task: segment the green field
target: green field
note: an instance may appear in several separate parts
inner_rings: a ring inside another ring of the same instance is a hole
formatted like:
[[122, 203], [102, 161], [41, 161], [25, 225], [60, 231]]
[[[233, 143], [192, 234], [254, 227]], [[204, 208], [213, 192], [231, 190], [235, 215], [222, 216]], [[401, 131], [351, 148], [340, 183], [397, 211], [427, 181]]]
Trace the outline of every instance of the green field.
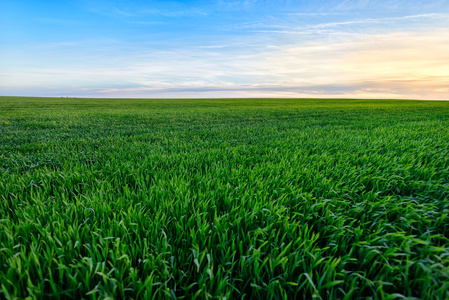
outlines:
[[0, 298], [120, 298], [234, 299], [247, 298], [397, 299], [402, 298], [449, 299], [449, 102], [382, 100], [282, 99], [151, 100], [137, 99], [89, 99], [0, 97]]

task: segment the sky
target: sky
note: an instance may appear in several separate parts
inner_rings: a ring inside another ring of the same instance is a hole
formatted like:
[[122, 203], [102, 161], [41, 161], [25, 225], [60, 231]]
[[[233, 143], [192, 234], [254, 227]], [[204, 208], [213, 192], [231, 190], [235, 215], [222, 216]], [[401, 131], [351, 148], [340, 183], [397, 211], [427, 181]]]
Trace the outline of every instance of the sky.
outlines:
[[178, 1], [132, 0], [0, 0], [0, 95], [17, 96], [169, 98], [269, 97], [395, 98], [449, 100], [449, 1], [415, 0], [297, 0], [198, 0]]

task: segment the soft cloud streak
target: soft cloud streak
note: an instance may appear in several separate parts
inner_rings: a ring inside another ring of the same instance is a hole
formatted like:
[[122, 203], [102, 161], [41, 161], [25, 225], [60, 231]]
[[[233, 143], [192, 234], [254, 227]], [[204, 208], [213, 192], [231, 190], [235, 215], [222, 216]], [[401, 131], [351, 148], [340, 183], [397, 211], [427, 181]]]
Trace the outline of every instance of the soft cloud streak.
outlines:
[[[273, 97], [302, 97], [308, 95], [325, 97], [336, 96], [342, 97], [447, 99], [449, 82], [449, 57], [448, 53], [449, 38], [442, 39], [443, 36], [449, 37], [449, 29], [430, 32], [404, 32], [363, 36], [357, 36], [348, 40], [330, 38], [304, 43], [291, 43], [280, 46], [266, 47], [256, 53], [252, 48], [245, 51], [224, 46], [194, 47], [181, 50], [161, 51], [141, 51], [131, 57], [113, 58], [115, 63], [114, 68], [107, 62], [91, 66], [89, 70], [76, 69], [62, 70], [60, 68], [28, 70], [24, 73], [9, 73], [0, 88], [21, 86], [33, 81], [35, 88], [42, 87], [42, 93], [52, 93], [51, 83], [55, 86], [65, 86], [65, 93], [73, 96], [162, 97], [189, 97], [194, 94], [199, 97], [215, 96], [220, 97], [262, 96]], [[78, 90], [76, 85], [64, 84], [66, 82], [75, 82], [87, 88]], [[98, 90], [95, 86], [110, 86]]]
[[[234, 25], [218, 26], [221, 14], [213, 17], [212, 28], [198, 24], [185, 28], [184, 23], [173, 23], [174, 18], [191, 17], [206, 18], [218, 6], [190, 7], [180, 1], [171, 1], [168, 6], [175, 8], [169, 13], [160, 7], [148, 8], [149, 3], [139, 2], [126, 6], [126, 2], [108, 1], [84, 1], [90, 12], [109, 15], [121, 19], [115, 30], [120, 31], [122, 26], [131, 26], [120, 35], [107, 31], [102, 38], [70, 38], [37, 43], [28, 43], [23, 47], [4, 46], [1, 52], [0, 94], [21, 95], [140, 97], [346, 97], [448, 99], [449, 73], [449, 15], [444, 12], [423, 12], [404, 15], [360, 15], [352, 17], [345, 10], [351, 7], [378, 7], [381, 1], [334, 1], [338, 11], [264, 13], [263, 18], [250, 19], [234, 18]], [[216, 1], [215, 4], [237, 11], [239, 7], [274, 5], [275, 1]], [[42, 22], [64, 24], [63, 18], [40, 17]], [[127, 33], [137, 31], [139, 35], [128, 37]], [[108, 10], [100, 11], [102, 6], [108, 6]], [[172, 31], [163, 31], [167, 27]]]

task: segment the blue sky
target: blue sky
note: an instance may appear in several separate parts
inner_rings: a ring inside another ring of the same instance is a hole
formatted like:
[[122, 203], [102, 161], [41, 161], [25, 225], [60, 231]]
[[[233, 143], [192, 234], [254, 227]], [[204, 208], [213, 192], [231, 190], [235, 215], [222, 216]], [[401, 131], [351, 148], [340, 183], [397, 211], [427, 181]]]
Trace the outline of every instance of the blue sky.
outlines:
[[387, 98], [449, 99], [449, 1], [402, 1], [344, 0], [337, 1], [241, 0], [180, 1], [118, 0], [21, 1], [0, 0], [0, 95], [103, 97], [342, 97]]

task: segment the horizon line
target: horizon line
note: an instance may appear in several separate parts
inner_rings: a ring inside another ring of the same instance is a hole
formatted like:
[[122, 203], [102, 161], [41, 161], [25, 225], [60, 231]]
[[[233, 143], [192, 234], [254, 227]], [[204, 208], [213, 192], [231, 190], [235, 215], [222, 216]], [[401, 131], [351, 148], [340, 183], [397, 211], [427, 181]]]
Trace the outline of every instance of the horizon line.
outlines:
[[363, 98], [341, 97], [279, 97], [200, 97], [196, 98], [194, 97], [88, 97], [66, 96], [18, 96], [0, 95], [0, 98], [10, 97], [17, 98], [42, 98], [65, 99], [115, 99], [146, 100], [144, 99], [151, 100], [217, 100], [250, 99], [299, 99], [305, 99], [338, 100], [385, 100], [408, 101], [449, 101], [449, 99], [424, 99], [402, 98]]

